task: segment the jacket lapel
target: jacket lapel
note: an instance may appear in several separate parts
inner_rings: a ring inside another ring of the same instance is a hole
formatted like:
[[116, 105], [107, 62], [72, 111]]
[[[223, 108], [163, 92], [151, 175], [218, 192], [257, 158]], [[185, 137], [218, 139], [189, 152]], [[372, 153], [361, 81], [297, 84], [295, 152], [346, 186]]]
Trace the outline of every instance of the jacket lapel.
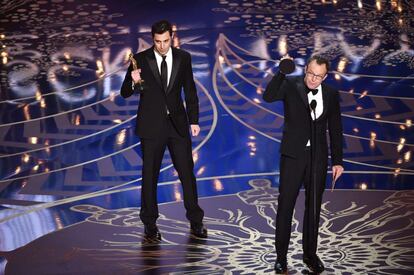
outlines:
[[171, 48], [172, 52], [172, 57], [173, 55], [172, 62], [172, 70], [169, 82], [166, 93], [168, 94], [171, 91], [173, 84], [175, 81], [178, 71], [181, 61], [181, 59], [174, 48]]
[[161, 79], [157, 64], [153, 47], [152, 46], [149, 50], [148, 54], [146, 56], [147, 61], [154, 76], [154, 77], [161, 89], [163, 89], [162, 86]]
[[318, 119], [323, 117], [326, 113], [328, 108], [328, 91], [325, 85], [322, 84], [321, 90], [322, 90], [323, 107], [323, 109], [322, 113]]
[[301, 98], [307, 109], [309, 109], [309, 104], [307, 94], [307, 90], [304, 83], [303, 79], [299, 78], [297, 82], [296, 80], [297, 89], [299, 93]]

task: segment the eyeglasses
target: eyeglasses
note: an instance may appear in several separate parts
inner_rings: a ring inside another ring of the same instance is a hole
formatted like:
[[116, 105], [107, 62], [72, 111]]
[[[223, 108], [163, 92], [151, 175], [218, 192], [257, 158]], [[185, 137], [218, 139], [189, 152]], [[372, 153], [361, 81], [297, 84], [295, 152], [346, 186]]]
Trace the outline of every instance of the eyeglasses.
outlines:
[[325, 76], [317, 75], [309, 71], [307, 71], [306, 74], [310, 76], [312, 78], [314, 78], [319, 81], [322, 81]]

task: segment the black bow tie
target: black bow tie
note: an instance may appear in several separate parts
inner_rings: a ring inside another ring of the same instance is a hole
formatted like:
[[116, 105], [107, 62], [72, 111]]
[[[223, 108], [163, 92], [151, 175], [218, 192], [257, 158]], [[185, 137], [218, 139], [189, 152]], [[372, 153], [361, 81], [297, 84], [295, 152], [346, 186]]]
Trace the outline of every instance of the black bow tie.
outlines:
[[313, 95], [316, 95], [318, 93], [318, 89], [308, 89], [310, 88], [307, 89], [309, 94], [311, 91]]

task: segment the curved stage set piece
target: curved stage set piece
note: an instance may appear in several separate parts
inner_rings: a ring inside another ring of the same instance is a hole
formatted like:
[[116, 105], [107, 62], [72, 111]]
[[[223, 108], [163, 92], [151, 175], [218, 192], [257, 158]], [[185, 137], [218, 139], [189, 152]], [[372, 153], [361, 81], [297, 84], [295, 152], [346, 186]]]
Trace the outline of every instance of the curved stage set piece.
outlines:
[[[142, 1], [69, 0], [3, 1], [0, 10], [0, 45], [1, 59], [0, 88], [0, 274], [272, 274], [276, 257], [274, 243], [279, 177], [279, 152], [284, 123], [283, 106], [280, 102], [270, 104], [263, 101], [262, 92], [278, 68], [280, 58], [287, 53], [295, 58], [296, 68], [292, 75], [302, 75], [306, 59], [317, 52], [331, 59], [332, 66], [325, 82], [339, 90], [344, 132], [344, 173], [331, 192], [332, 177], [329, 173], [322, 204], [318, 253], [325, 265], [325, 274], [414, 274], [414, 164], [412, 155], [414, 144], [414, 2], [409, 0], [391, 1], [244, 0]], [[174, 45], [191, 53], [193, 69], [200, 103], [200, 135], [193, 139], [193, 154], [200, 204], [205, 211], [205, 224], [209, 234], [207, 239], [191, 238], [182, 200], [182, 188], [168, 152], [164, 155], [158, 187], [160, 217], [157, 223], [163, 237], [160, 243], [144, 242], [144, 226], [139, 217], [142, 158], [140, 141], [134, 134], [139, 95], [124, 99], [118, 94], [129, 63], [128, 55], [152, 46], [151, 24], [165, 18], [174, 24]], [[288, 258], [289, 274], [304, 274], [309, 272], [302, 262], [302, 220], [304, 209], [304, 191], [301, 189], [295, 209]]]

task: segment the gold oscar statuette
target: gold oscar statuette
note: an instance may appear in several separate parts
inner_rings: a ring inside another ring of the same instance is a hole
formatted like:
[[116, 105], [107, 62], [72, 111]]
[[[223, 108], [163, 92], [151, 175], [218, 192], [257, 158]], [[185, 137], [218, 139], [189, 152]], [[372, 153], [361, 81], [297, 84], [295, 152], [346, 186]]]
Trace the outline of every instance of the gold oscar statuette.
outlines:
[[[129, 59], [132, 64], [133, 68], [133, 70], [138, 70], [138, 66], [137, 62], [134, 58], [132, 52], [129, 56]], [[136, 83], [137, 84], [138, 84], [140, 90], [142, 91], [143, 89], [143, 85], [142, 85], [144, 81], [142, 78], [141, 80]]]

